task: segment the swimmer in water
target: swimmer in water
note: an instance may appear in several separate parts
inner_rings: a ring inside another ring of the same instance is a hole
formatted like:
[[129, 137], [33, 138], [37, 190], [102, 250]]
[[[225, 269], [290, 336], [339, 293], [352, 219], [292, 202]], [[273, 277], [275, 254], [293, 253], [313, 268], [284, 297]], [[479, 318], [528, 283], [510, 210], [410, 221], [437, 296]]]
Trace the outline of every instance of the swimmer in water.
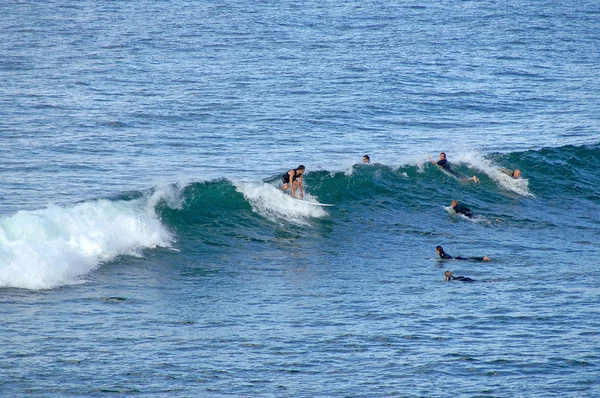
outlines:
[[453, 276], [452, 272], [448, 271], [446, 271], [444, 275], [445, 279], [446, 282], [456, 280], [454, 281], [470, 282], [474, 282], [476, 281], [468, 277], [460, 276]]
[[479, 180], [478, 176], [467, 177], [460, 174], [454, 171], [451, 167], [449, 163], [446, 158], [446, 155], [443, 151], [440, 155], [440, 160], [436, 162], [427, 154], [428, 157], [431, 163], [436, 165], [448, 173], [460, 180], [468, 181], [472, 181], [478, 184]]
[[282, 177], [283, 185], [281, 189], [285, 191], [291, 186], [291, 197], [295, 198], [295, 192], [299, 187], [300, 191], [300, 198], [303, 198], [303, 176], [305, 169], [305, 165], [300, 165], [295, 169], [291, 169], [286, 172]]
[[518, 169], [513, 170], [505, 169], [501, 169], [501, 172], [507, 175], [508, 175], [514, 179], [519, 179], [521, 175], [521, 171]]
[[366, 154], [365, 154], [362, 159], [362, 161], [365, 165], [366, 164], [370, 163], [370, 156]]
[[480, 257], [470, 257], [466, 258], [458, 256], [459, 257], [453, 257], [447, 254], [444, 250], [442, 246], [437, 246], [435, 249], [439, 257], [444, 260], [449, 260], [453, 259], [454, 260], [475, 261], [490, 261], [490, 258], [486, 256]]
[[457, 214], [461, 214], [469, 218], [470, 218], [474, 217], [470, 209], [460, 204], [457, 200], [453, 200], [451, 204], [452, 207], [456, 213]]

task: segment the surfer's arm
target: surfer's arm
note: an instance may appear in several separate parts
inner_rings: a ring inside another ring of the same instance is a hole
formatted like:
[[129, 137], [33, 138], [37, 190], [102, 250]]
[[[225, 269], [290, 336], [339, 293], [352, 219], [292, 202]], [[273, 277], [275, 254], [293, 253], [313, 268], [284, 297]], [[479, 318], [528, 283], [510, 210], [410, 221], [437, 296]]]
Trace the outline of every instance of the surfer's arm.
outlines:
[[427, 152], [427, 156], [430, 162], [435, 165], [437, 164], [430, 156]]
[[295, 171], [291, 170], [289, 172], [288, 170], [289, 180], [290, 181], [291, 197], [294, 198], [295, 196], [295, 188], [294, 183]]
[[299, 177], [298, 181], [299, 180], [300, 197], [303, 199], [303, 174]]

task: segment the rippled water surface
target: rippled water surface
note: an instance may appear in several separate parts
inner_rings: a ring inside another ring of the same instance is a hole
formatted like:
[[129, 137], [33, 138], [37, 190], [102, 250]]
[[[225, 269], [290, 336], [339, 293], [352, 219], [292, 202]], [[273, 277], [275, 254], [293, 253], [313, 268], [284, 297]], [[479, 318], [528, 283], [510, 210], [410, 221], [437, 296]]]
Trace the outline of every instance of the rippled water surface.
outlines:
[[[600, 331], [599, 299], [600, 129], [600, 3], [587, 1], [540, 4], [520, 1], [461, 2], [322, 1], [259, 3], [172, 0], [163, 2], [9, 1], [0, 4], [0, 330], [0, 395], [14, 397], [45, 396], [258, 396], [262, 397], [373, 396], [599, 397]], [[278, 190], [282, 173], [302, 163], [306, 165], [305, 198], [335, 206], [321, 207], [295, 201]], [[427, 152], [435, 159], [444, 150], [454, 169], [465, 176], [478, 175], [480, 184], [461, 182], [427, 162]], [[490, 256], [491, 262], [439, 261], [433, 248], [439, 244], [453, 256]], [[449, 207], [454, 198], [473, 210], [473, 220], [453, 213]], [[446, 270], [475, 279], [474, 283], [443, 282]], [[515, 181], [501, 172], [503, 168], [523, 170], [523, 177]], [[371, 165], [358, 165], [364, 153], [371, 154]]]

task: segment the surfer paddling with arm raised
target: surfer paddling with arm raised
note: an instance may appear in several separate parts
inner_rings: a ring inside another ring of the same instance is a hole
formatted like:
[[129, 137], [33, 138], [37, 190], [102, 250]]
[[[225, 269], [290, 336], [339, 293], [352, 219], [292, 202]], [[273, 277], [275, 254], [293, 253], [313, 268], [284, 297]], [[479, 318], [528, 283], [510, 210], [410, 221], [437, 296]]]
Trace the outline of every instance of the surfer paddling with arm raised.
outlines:
[[299, 187], [300, 193], [300, 198], [303, 198], [303, 174], [305, 170], [305, 165], [300, 165], [295, 169], [291, 169], [286, 172], [282, 177], [283, 185], [281, 189], [284, 191], [291, 187], [291, 197], [295, 198], [295, 192]]
[[460, 180], [468, 181], [472, 181], [478, 184], [479, 180], [477, 176], [467, 177], [460, 174], [454, 171], [447, 160], [445, 152], [440, 152], [440, 160], [436, 162], [431, 158], [429, 154], [427, 154], [428, 158], [431, 163], [436, 165], [440, 168], [444, 170], [444, 171]]

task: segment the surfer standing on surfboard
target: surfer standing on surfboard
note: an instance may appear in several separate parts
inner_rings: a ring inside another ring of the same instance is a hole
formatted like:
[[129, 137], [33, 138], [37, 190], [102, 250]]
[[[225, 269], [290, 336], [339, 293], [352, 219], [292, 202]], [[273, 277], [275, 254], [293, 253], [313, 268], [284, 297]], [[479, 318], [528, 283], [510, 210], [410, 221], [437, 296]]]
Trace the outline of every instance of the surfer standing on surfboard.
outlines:
[[436, 162], [427, 154], [428, 157], [431, 163], [436, 165], [448, 173], [460, 180], [470, 180], [478, 184], [479, 180], [477, 176], [469, 177], [464, 176], [454, 171], [451, 167], [446, 158], [446, 155], [443, 151], [440, 155], [440, 160]]
[[287, 190], [291, 186], [291, 197], [295, 198], [295, 192], [299, 187], [300, 191], [300, 198], [303, 198], [303, 174], [305, 170], [305, 165], [300, 165], [295, 169], [291, 169], [286, 172], [282, 177], [283, 183], [282, 190]]

